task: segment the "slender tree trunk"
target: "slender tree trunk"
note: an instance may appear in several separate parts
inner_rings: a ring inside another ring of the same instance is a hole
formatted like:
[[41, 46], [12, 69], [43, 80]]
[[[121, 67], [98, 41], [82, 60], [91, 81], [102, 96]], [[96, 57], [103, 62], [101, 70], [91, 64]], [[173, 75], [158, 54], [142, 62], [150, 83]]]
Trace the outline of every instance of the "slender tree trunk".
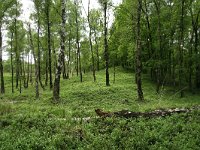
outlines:
[[11, 34], [11, 72], [12, 76], [11, 80], [12, 84], [12, 93], [14, 93], [14, 73], [13, 60], [13, 31]]
[[192, 46], [194, 35], [192, 31], [190, 42], [191, 48], [190, 46], [189, 57], [189, 63], [188, 61], [189, 69], [189, 79], [188, 77], [189, 87], [189, 88], [191, 92], [193, 87], [192, 82], [192, 67], [193, 63], [191, 57], [192, 59], [193, 51], [193, 44]]
[[[68, 39], [68, 47], [69, 47], [69, 52], [68, 52], [68, 62], [67, 62], [67, 79], [69, 79], [70, 73], [71, 71], [70, 70], [71, 70], [71, 62], [70, 62], [71, 61], [71, 36], [69, 36], [69, 39]], [[70, 35], [71, 35], [71, 29], [70, 29]], [[71, 27], [70, 27], [71, 28]]]
[[136, 78], [137, 90], [138, 100], [143, 101], [144, 101], [143, 93], [142, 88], [142, 78], [141, 76], [142, 70], [141, 53], [141, 26], [140, 28], [141, 24], [140, 26], [141, 22], [140, 24], [141, 16], [142, 4], [142, 0], [138, 0], [137, 13], [137, 18], [136, 35], [136, 67], [135, 65]]
[[76, 13], [75, 11], [76, 15], [75, 17], [76, 23], [76, 37], [77, 51], [77, 55], [78, 61], [77, 59], [78, 64], [77, 68], [78, 66], [77, 70], [79, 70], [80, 76], [80, 81], [82, 82], [83, 81], [82, 74], [82, 66], [81, 61], [80, 48], [80, 44], [79, 40], [80, 40], [79, 32], [79, 28], [78, 15], [78, 9], [77, 4], [78, 6], [77, 0], [74, 1], [76, 8]]
[[66, 15], [65, 9], [66, 5], [66, 0], [61, 0], [61, 10], [62, 14], [61, 12], [62, 17], [61, 32], [61, 47], [59, 53], [58, 62], [55, 78], [54, 85], [53, 96], [54, 102], [58, 102], [60, 97], [60, 77], [63, 65], [64, 65], [63, 63], [65, 48], [65, 38], [66, 34], [65, 31]]
[[2, 30], [1, 32], [2, 28], [2, 24], [0, 21], [0, 70], [1, 84], [1, 94], [4, 94], [5, 93], [4, 80], [3, 66], [2, 53], [3, 50], [2, 45]]
[[[26, 87], [26, 71], [25, 73], [26, 67], [23, 55], [21, 57], [21, 77], [23, 80], [23, 84], [25, 89]], [[25, 50], [24, 52], [24, 57], [25, 55]]]
[[[23, 71], [23, 67], [21, 59], [20, 58], [19, 63], [20, 67], [18, 68], [20, 68], [19, 73], [20, 71], [19, 76], [20, 87], [19, 90], [21, 95], [22, 91], [22, 77]], [[20, 55], [20, 57], [21, 57], [21, 56]]]
[[92, 37], [92, 30], [91, 32], [92, 27], [90, 21], [90, 0], [88, 0], [88, 14], [87, 19], [88, 17], [89, 31], [89, 37], [90, 49], [92, 57], [92, 68], [94, 83], [96, 81], [95, 68], [95, 63], [93, 50]]
[[184, 2], [185, 4], [184, 0], [181, 0], [181, 11], [180, 26], [180, 32], [179, 47], [179, 90], [181, 91], [180, 94], [181, 99], [184, 95], [183, 88], [183, 55], [184, 39], [184, 21], [183, 23], [184, 19]]
[[[169, 46], [168, 61], [169, 61], [168, 66], [169, 76], [170, 80], [169, 82], [171, 85], [173, 81], [172, 72], [172, 67], [173, 63], [172, 65], [173, 61], [171, 60], [173, 60], [172, 56], [173, 52], [173, 44], [174, 40], [175, 28], [171, 20], [170, 22], [170, 26], [171, 28], [170, 33]], [[173, 10], [172, 12], [173, 8], [173, 6], [172, 8], [173, 4], [171, 0], [169, 6], [170, 11], [170, 15], [173, 15]]]
[[31, 28], [29, 23], [29, 35], [31, 48], [34, 59], [35, 69], [35, 85], [36, 99], [39, 99], [39, 77], [38, 70], [39, 70], [37, 61], [35, 52], [33, 42]]
[[37, 58], [38, 56], [37, 60], [38, 59], [37, 61], [38, 65], [38, 72], [39, 78], [39, 82], [43, 90], [44, 88], [44, 86], [42, 82], [41, 73], [41, 64], [40, 66], [41, 62], [40, 64], [41, 60], [40, 47], [40, 21], [39, 10], [39, 6], [37, 9], [37, 18], [38, 16], [37, 20], [38, 18], [37, 23], [37, 47], [38, 51], [37, 56], [38, 54]]
[[157, 55], [159, 63], [159, 64], [156, 69], [156, 79], [157, 77], [156, 82], [157, 80], [156, 92], [158, 93], [160, 92], [161, 80], [163, 80], [162, 77], [163, 79], [162, 74], [162, 65], [161, 63], [163, 55], [162, 52], [162, 41], [161, 32], [161, 28], [160, 13], [160, 0], [156, 1], [157, 0], [154, 0], [154, 3], [156, 7], [156, 9], [158, 20], [158, 36], [157, 34], [158, 38], [158, 46], [159, 44], [158, 57]]
[[[149, 13], [149, 12], [146, 0], [144, 1], [145, 11], [145, 17], [147, 24], [148, 34], [147, 41], [149, 54], [149, 58], [150, 60], [152, 56], [153, 59], [154, 52], [152, 48], [153, 47], [152, 44], [153, 44], [152, 35], [150, 21], [148, 13]], [[155, 68], [152, 67], [150, 70], [151, 79], [153, 80], [154, 76], [153, 78], [153, 72], [155, 72]]]
[[104, 50], [105, 60], [106, 74], [106, 86], [110, 86], [109, 79], [109, 57], [108, 46], [107, 33], [108, 35], [107, 22], [107, 3], [105, 0], [104, 5]]
[[17, 20], [15, 17], [15, 49], [16, 63], [16, 88], [18, 88], [19, 80], [19, 59], [18, 44], [18, 40], [17, 25]]
[[79, 68], [78, 70], [79, 66], [78, 68], [79, 64], [78, 53], [78, 48], [77, 51], [75, 53], [75, 57], [76, 61], [75, 59], [76, 65], [75, 67], [77, 76], [79, 75]]
[[63, 79], [67, 79], [66, 68], [65, 60], [65, 56], [64, 55], [63, 64]]
[[46, 55], [45, 60], [46, 64], [45, 71], [45, 86], [49, 85], [48, 84], [48, 78], [49, 70], [48, 57], [48, 50], [46, 50]]
[[54, 74], [56, 74], [57, 62], [56, 52], [55, 49], [54, 40], [53, 38], [52, 44], [53, 48], [54, 62], [54, 67], [53, 65], [54, 70]]
[[27, 78], [26, 83], [26, 87], [27, 89], [29, 85], [30, 75], [30, 63], [29, 52], [28, 55], [28, 62], [27, 67], [28, 65], [27, 72]]
[[49, 11], [50, 9], [49, 0], [45, 1], [47, 2], [47, 13], [46, 11], [47, 19], [47, 26], [48, 38], [47, 42], [48, 40], [48, 56], [49, 60], [48, 64], [49, 76], [49, 84], [51, 90], [53, 88], [52, 77], [52, 67], [51, 63], [52, 65], [51, 50], [51, 32], [50, 17]]
[[96, 30], [94, 30], [95, 38], [96, 51], [97, 63], [97, 71], [101, 70], [100, 69], [100, 65], [99, 54], [99, 47], [97, 39]]
[[30, 64], [31, 68], [30, 66], [30, 83], [32, 84], [33, 79], [32, 78], [32, 74], [33, 70], [32, 65], [33, 67], [32, 60], [33, 62], [32, 58], [32, 54], [29, 55], [31, 55]]

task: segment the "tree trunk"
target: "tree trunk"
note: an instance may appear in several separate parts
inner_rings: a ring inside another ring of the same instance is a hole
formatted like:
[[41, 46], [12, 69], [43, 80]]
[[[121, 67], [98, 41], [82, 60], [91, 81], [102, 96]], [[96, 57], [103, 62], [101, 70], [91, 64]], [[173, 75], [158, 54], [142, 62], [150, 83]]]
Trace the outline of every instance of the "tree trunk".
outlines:
[[46, 50], [46, 55], [45, 60], [46, 64], [45, 71], [45, 86], [49, 85], [48, 84], [48, 77], [49, 71], [48, 58], [48, 50]]
[[156, 79], [157, 77], [156, 82], [157, 80], [156, 92], [158, 93], [160, 92], [161, 80], [163, 80], [162, 77], [163, 79], [162, 74], [162, 68], [163, 68], [161, 63], [163, 55], [162, 52], [163, 54], [162, 49], [162, 44], [161, 29], [160, 14], [160, 0], [156, 1], [157, 0], [154, 0], [154, 2], [156, 9], [158, 20], [158, 44], [159, 45], [157, 57], [158, 57], [158, 64], [156, 70]]
[[51, 63], [52, 65], [51, 50], [51, 32], [50, 17], [49, 12], [50, 8], [49, 4], [49, 0], [47, 0], [47, 13], [46, 11], [47, 19], [47, 26], [48, 38], [47, 43], [48, 41], [48, 55], [49, 61], [48, 62], [49, 76], [49, 84], [51, 90], [53, 86], [52, 79], [52, 67]]
[[121, 117], [130, 118], [147, 117], [145, 118], [160, 117], [169, 116], [175, 113], [179, 114], [180, 113], [187, 113], [197, 110], [195, 111], [200, 110], [200, 106], [194, 106], [190, 108], [183, 108], [167, 109], [160, 109], [148, 112], [134, 112], [127, 110], [118, 111], [114, 112], [106, 112], [100, 109], [96, 109], [95, 111], [98, 116], [101, 117], [105, 118], [108, 117]]
[[38, 70], [39, 82], [43, 90], [44, 88], [44, 87], [42, 83], [41, 74], [41, 67], [40, 63], [41, 59], [40, 48], [40, 21], [39, 10], [39, 6], [37, 9], [37, 18], [38, 16], [37, 20], [38, 18], [37, 23], [37, 47], [38, 51], [37, 56], [38, 54], [37, 58], [38, 56], [37, 60], [38, 58], [37, 62], [38, 64], [37, 63], [38, 67]]
[[2, 43], [2, 30], [1, 32], [2, 28], [2, 24], [0, 21], [0, 70], [1, 84], [1, 94], [4, 94], [5, 93], [4, 80], [3, 65], [2, 54], [3, 50]]
[[94, 83], [96, 81], [95, 68], [95, 63], [93, 49], [92, 38], [91, 40], [92, 36], [92, 31], [91, 33], [92, 27], [90, 21], [90, 0], [88, 2], [88, 14], [87, 19], [88, 17], [89, 31], [89, 37], [90, 49], [92, 57], [92, 68]]
[[31, 65], [30, 72], [30, 83], [32, 84], [33, 79], [32, 78], [32, 73], [33, 69], [32, 65], [33, 67], [32, 60], [33, 62], [32, 58], [32, 54], [29, 55], [31, 55], [30, 64]]
[[27, 66], [28, 64], [27, 74], [26, 87], [27, 89], [29, 85], [30, 75], [30, 65], [29, 52], [28, 54], [28, 62]]
[[184, 95], [182, 94], [184, 94], [183, 89], [183, 74], [184, 76], [183, 71], [183, 55], [184, 39], [184, 21], [183, 23], [184, 19], [184, 0], [181, 0], [181, 11], [180, 26], [180, 32], [179, 47], [179, 85], [180, 95], [181, 99]]
[[54, 62], [53, 69], [54, 67], [54, 74], [56, 74], [57, 62], [56, 51], [55, 51], [54, 38], [52, 41], [52, 47], [53, 45], [52, 49], [53, 48]]
[[64, 65], [63, 63], [65, 48], [65, 38], [66, 34], [65, 31], [66, 15], [65, 9], [66, 5], [66, 0], [61, 0], [61, 13], [62, 11], [61, 15], [62, 19], [61, 30], [61, 47], [59, 53], [58, 59], [58, 63], [56, 72], [54, 84], [53, 95], [54, 102], [58, 102], [60, 97], [60, 77], [63, 65]]
[[79, 68], [78, 70], [79, 66], [78, 68], [79, 64], [78, 61], [79, 63], [78, 54], [78, 48], [77, 51], [75, 53], [75, 60], [76, 58], [75, 63], [76, 61], [76, 66], [75, 66], [77, 77], [79, 74]]
[[[151, 58], [154, 53], [153, 49], [151, 48], [153, 47], [152, 44], [153, 43], [152, 39], [152, 35], [150, 21], [148, 13], [149, 13], [149, 12], [146, 0], [144, 1], [145, 11], [145, 20], [146, 18], [148, 33], [147, 40], [149, 55], [149, 59], [151, 59]], [[155, 70], [152, 66], [150, 70], [151, 79], [153, 80], [154, 76], [153, 78], [153, 73]]]
[[[19, 59], [18, 44], [18, 40], [17, 25], [17, 20], [15, 17], [15, 49], [16, 63], [16, 88], [18, 88], [19, 80]], [[17, 12], [16, 13], [17, 15]]]
[[69, 53], [68, 51], [68, 56], [67, 69], [67, 79], [69, 79], [71, 70], [71, 61], [70, 63], [71, 59], [71, 26], [70, 28], [70, 33], [68, 42], [69, 50], [68, 48]]
[[78, 66], [77, 70], [79, 70], [80, 76], [80, 81], [82, 82], [83, 81], [82, 74], [81, 58], [80, 51], [80, 44], [79, 39], [80, 41], [79, 29], [78, 14], [78, 9], [77, 4], [78, 6], [77, 0], [74, 1], [76, 8], [76, 13], [75, 11], [76, 15], [75, 17], [76, 23], [76, 37], [77, 51], [77, 55], [78, 61], [77, 59], [78, 64], [77, 68]]
[[23, 80], [23, 84], [25, 89], [26, 87], [26, 71], [25, 73], [26, 67], [24, 59], [25, 55], [25, 50], [24, 52], [24, 56], [21, 56], [21, 77]]
[[[22, 60], [20, 58], [19, 63], [20, 66], [18, 67], [20, 68], [19, 73], [19, 78], [20, 85], [19, 90], [21, 95], [22, 91], [22, 79], [23, 69]], [[20, 57], [21, 57], [21, 56], [20, 55]]]
[[14, 93], [14, 73], [13, 60], [13, 31], [11, 34], [11, 72], [12, 76], [11, 80], [12, 84], [12, 93]]
[[37, 63], [38, 65], [35, 52], [33, 42], [31, 28], [29, 23], [29, 35], [31, 48], [34, 59], [35, 69], [35, 85], [36, 99], [39, 99], [39, 79], [38, 68], [39, 70]]
[[140, 0], [138, 0], [137, 9], [137, 18], [136, 35], [136, 64], [135, 68], [136, 78], [137, 90], [138, 100], [143, 101], [144, 101], [143, 93], [142, 88], [142, 79], [141, 74], [142, 70], [141, 53], [141, 34], [140, 23], [141, 15], [142, 5], [142, 1]]
[[106, 86], [110, 86], [109, 79], [109, 59], [108, 44], [107, 35], [108, 31], [107, 26], [107, 3], [105, 0], [104, 5], [104, 52], [105, 60], [106, 74]]
[[63, 79], [67, 79], [66, 68], [65, 60], [65, 56], [64, 55], [63, 64]]
[[100, 65], [99, 54], [99, 47], [97, 39], [96, 30], [94, 30], [95, 38], [96, 51], [97, 63], [97, 71], [101, 70], [100, 69]]

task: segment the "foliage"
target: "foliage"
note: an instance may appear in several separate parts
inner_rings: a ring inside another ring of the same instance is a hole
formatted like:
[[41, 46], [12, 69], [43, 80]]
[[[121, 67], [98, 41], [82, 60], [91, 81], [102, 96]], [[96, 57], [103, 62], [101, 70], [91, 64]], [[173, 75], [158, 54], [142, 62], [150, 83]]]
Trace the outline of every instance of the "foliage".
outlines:
[[[182, 107], [188, 107], [199, 104], [199, 95], [192, 95], [182, 99], [170, 92], [170, 89], [164, 89], [161, 95], [155, 95], [155, 91], [153, 88], [153, 84], [148, 81], [148, 78], [144, 77], [144, 92], [149, 100], [144, 103], [136, 101], [136, 92], [132, 91], [135, 87], [132, 83], [134, 82], [132, 72], [125, 71], [117, 67], [116, 83], [111, 87], [104, 87], [104, 74], [101, 70], [97, 75], [97, 84], [90, 81], [92, 74], [85, 74], [83, 83], [79, 83], [79, 78], [75, 77], [69, 80], [62, 80], [61, 85], [61, 103], [56, 105], [50, 103], [51, 93], [49, 90], [44, 91], [39, 101], [35, 101], [32, 86], [27, 89], [20, 95], [16, 93], [12, 95], [11, 93], [7, 94], [3, 97], [1, 97], [0, 108], [0, 149], [94, 149], [181, 149], [198, 149], [199, 145], [199, 129], [200, 112], [196, 111], [191, 113], [172, 115], [172, 116], [147, 119], [141, 118], [134, 119], [114, 118], [92, 118], [96, 116], [94, 108], [101, 108], [112, 111], [127, 109], [134, 111], [149, 111], [159, 108]], [[85, 118], [92, 117], [90, 121], [79, 120], [74, 118]], [[6, 81], [10, 80], [10, 76], [6, 74]], [[6, 88], [10, 88], [10, 84], [6, 84]]]

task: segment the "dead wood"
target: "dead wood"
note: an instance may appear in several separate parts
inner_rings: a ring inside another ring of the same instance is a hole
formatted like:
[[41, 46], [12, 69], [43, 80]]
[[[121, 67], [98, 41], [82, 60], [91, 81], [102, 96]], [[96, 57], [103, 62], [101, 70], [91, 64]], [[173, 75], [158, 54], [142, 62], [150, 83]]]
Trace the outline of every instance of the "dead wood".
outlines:
[[159, 109], [149, 112], [135, 112], [127, 110], [123, 110], [114, 112], [104, 112], [104, 111], [100, 109], [96, 109], [95, 111], [98, 116], [101, 117], [110, 117], [114, 116], [119, 117], [131, 118], [144, 117], [149, 117], [147, 118], [153, 117], [157, 117], [161, 116], [159, 117], [167, 116], [171, 115], [175, 113], [186, 113], [190, 112], [194, 110], [200, 110], [200, 105], [198, 106], [194, 106], [190, 108], [179, 108], [163, 109]]

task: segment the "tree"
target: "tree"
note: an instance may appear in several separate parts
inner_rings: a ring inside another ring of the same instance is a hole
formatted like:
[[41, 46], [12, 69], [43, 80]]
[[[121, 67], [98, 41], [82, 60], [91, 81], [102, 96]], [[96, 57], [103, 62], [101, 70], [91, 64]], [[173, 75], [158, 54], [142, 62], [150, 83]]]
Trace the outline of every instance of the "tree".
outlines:
[[51, 90], [53, 86], [52, 79], [52, 67], [51, 63], [52, 65], [51, 50], [51, 31], [50, 16], [50, 12], [51, 0], [45, 0], [46, 12], [45, 11], [46, 15], [47, 31], [48, 37], [47, 35], [48, 47], [48, 55], [49, 61], [48, 61], [49, 77], [49, 82], [50, 88]]
[[33, 0], [34, 2], [35, 7], [36, 11], [36, 16], [35, 16], [37, 20], [36, 23], [37, 21], [37, 56], [38, 70], [39, 68], [38, 72], [39, 78], [39, 82], [42, 88], [44, 89], [44, 86], [42, 82], [41, 71], [41, 46], [40, 37], [41, 19], [41, 15], [40, 17], [41, 10], [42, 2], [38, 0]]
[[179, 28], [180, 28], [179, 39], [179, 90], [181, 91], [180, 93], [181, 95], [179, 96], [183, 97], [183, 87], [182, 83], [183, 79], [183, 56], [184, 40], [184, 14], [185, 4], [185, 0], [181, 0], [181, 13]]
[[107, 24], [107, 13], [108, 5], [109, 1], [107, 0], [99, 0], [99, 2], [103, 8], [104, 16], [104, 54], [105, 60], [106, 76], [106, 86], [110, 86], [109, 77], [109, 58], [108, 45], [108, 41], [107, 37], [108, 33]]
[[12, 25], [10, 28], [11, 35], [10, 40], [11, 51], [10, 49], [11, 64], [11, 70], [12, 78], [11, 76], [12, 88], [12, 93], [14, 93], [14, 71], [13, 58], [13, 43], [14, 29]]
[[15, 1], [17, 0], [10, 0], [6, 1], [2, 1], [0, 4], [0, 74], [1, 88], [0, 86], [1, 90], [0, 92], [3, 94], [5, 93], [4, 78], [3, 67], [2, 52], [3, 51], [2, 42], [3, 41], [2, 38], [2, 27], [4, 23], [5, 20], [4, 20], [7, 16], [7, 11], [8, 13], [9, 9], [13, 9], [12, 8], [16, 2]]
[[92, 67], [93, 75], [94, 83], [96, 80], [95, 69], [95, 65], [94, 54], [93, 50], [92, 35], [92, 28], [90, 18], [91, 18], [90, 15], [90, 0], [88, 0], [88, 14], [87, 18], [89, 26], [89, 37], [90, 49], [92, 57]]
[[78, 17], [79, 13], [78, 15], [78, 0], [74, 0], [75, 10], [75, 15], [76, 29], [76, 39], [77, 53], [77, 62], [78, 66], [77, 64], [77, 69], [79, 69], [80, 76], [80, 80], [81, 82], [83, 81], [82, 72], [81, 56], [80, 47], [80, 35], [79, 31], [80, 33], [79, 24], [80, 21], [78, 19], [79, 15]]
[[64, 64], [63, 63], [65, 48], [65, 40], [66, 34], [65, 30], [66, 18], [66, 0], [61, 0], [61, 13], [62, 11], [61, 16], [62, 20], [61, 25], [61, 30], [60, 37], [61, 35], [60, 40], [61, 40], [60, 43], [61, 44], [60, 47], [58, 59], [58, 63], [56, 72], [55, 77], [53, 93], [53, 96], [54, 102], [58, 102], [60, 97], [59, 98], [60, 94], [60, 77], [62, 68]]
[[137, 17], [136, 34], [136, 53], [135, 51], [136, 55], [136, 62], [135, 66], [136, 70], [135, 69], [136, 77], [137, 90], [138, 96], [138, 100], [142, 101], [144, 100], [142, 88], [142, 81], [141, 76], [142, 70], [141, 53], [141, 31], [140, 27], [141, 21], [140, 23], [141, 18], [142, 2], [142, 0], [138, 0], [137, 3]]
[[29, 37], [30, 45], [32, 52], [33, 58], [34, 56], [34, 60], [35, 64], [34, 62], [35, 66], [35, 87], [36, 99], [40, 98], [39, 97], [39, 75], [38, 71], [39, 73], [39, 68], [37, 63], [37, 59], [34, 47], [32, 33], [30, 23], [28, 24], [29, 32]]

